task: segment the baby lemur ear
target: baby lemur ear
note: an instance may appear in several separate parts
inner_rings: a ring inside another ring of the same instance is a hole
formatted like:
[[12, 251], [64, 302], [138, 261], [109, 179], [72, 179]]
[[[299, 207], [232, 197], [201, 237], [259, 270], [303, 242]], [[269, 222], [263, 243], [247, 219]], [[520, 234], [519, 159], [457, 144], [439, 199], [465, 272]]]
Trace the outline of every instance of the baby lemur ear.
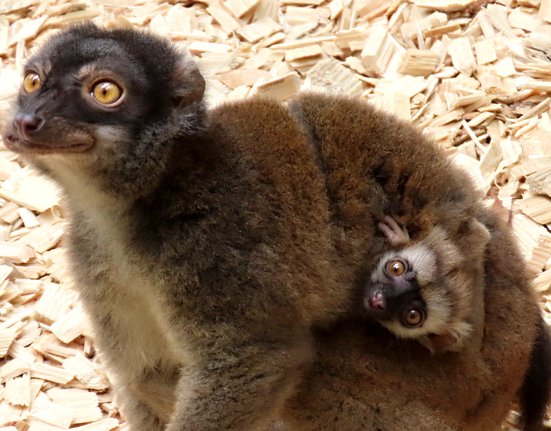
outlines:
[[177, 64], [172, 77], [176, 90], [173, 96], [174, 106], [185, 106], [202, 100], [205, 92], [205, 81], [196, 63], [190, 58], [187, 56]]
[[489, 242], [491, 238], [491, 234], [487, 227], [482, 223], [474, 217], [464, 223], [461, 230], [463, 230], [466, 238], [468, 239], [470, 246], [473, 250], [479, 251], [483, 251]]

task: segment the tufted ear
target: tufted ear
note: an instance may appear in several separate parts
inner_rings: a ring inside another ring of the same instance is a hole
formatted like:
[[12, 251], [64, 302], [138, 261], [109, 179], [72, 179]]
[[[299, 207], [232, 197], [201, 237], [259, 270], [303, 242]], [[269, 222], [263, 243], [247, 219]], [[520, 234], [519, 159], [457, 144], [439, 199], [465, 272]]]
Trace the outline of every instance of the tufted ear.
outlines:
[[172, 79], [175, 84], [175, 92], [173, 96], [174, 105], [178, 107], [185, 106], [202, 100], [205, 92], [205, 81], [196, 63], [190, 58], [187, 55], [183, 60], [178, 63], [176, 68], [173, 73]]
[[470, 237], [473, 242], [473, 246], [476, 247], [476, 251], [483, 251], [489, 242], [491, 238], [491, 234], [487, 227], [482, 223], [475, 218], [471, 218], [468, 223], [468, 230]]

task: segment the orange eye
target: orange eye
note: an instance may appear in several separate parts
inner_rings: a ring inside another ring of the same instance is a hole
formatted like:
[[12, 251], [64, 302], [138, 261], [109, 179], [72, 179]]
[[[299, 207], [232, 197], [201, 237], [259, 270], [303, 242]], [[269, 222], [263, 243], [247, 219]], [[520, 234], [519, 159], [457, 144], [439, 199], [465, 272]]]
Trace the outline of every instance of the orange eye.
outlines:
[[406, 311], [403, 315], [401, 320], [403, 325], [407, 327], [412, 328], [417, 327], [422, 325], [426, 318], [426, 315], [424, 311], [417, 309], [413, 308]]
[[103, 105], [113, 105], [120, 100], [123, 94], [123, 90], [118, 85], [111, 81], [104, 80], [99, 82], [95, 83], [92, 89], [91, 94], [97, 102]]
[[25, 75], [23, 83], [23, 87], [26, 93], [31, 93], [37, 90], [41, 87], [41, 81], [40, 77], [37, 73], [33, 72], [30, 72]]
[[386, 263], [385, 268], [386, 273], [391, 276], [397, 277], [403, 275], [407, 270], [407, 263], [404, 261], [400, 259], [391, 259]]

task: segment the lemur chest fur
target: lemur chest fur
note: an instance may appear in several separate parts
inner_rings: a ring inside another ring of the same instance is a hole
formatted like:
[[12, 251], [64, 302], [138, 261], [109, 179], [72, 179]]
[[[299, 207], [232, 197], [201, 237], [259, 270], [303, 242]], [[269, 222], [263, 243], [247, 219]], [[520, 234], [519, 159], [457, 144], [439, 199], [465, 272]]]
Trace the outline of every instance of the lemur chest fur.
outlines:
[[134, 379], [145, 370], [167, 365], [177, 367], [186, 355], [181, 350], [181, 343], [174, 342], [175, 335], [171, 326], [168, 313], [164, 308], [162, 292], [144, 275], [148, 272], [147, 263], [138, 257], [128, 245], [129, 238], [128, 229], [129, 218], [125, 208], [121, 207], [117, 202], [98, 193], [85, 193], [78, 199], [71, 201], [75, 219], [72, 235], [75, 272], [80, 279], [81, 294], [86, 307], [96, 323], [96, 332], [102, 335], [97, 340], [102, 350], [111, 352], [109, 358], [115, 358], [119, 365], [115, 368], [128, 374], [125, 378]]

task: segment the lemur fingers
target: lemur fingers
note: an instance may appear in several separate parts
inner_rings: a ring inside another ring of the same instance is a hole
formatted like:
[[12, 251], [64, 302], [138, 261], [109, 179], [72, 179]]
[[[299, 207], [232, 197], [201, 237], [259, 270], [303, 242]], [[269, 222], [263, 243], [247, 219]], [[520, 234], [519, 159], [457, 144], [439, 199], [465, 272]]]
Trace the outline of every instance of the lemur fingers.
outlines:
[[402, 245], [408, 243], [410, 239], [409, 235], [405, 226], [401, 227], [393, 218], [389, 216], [385, 216], [382, 222], [378, 222], [378, 227], [382, 232], [390, 243], [395, 246], [398, 245]]

